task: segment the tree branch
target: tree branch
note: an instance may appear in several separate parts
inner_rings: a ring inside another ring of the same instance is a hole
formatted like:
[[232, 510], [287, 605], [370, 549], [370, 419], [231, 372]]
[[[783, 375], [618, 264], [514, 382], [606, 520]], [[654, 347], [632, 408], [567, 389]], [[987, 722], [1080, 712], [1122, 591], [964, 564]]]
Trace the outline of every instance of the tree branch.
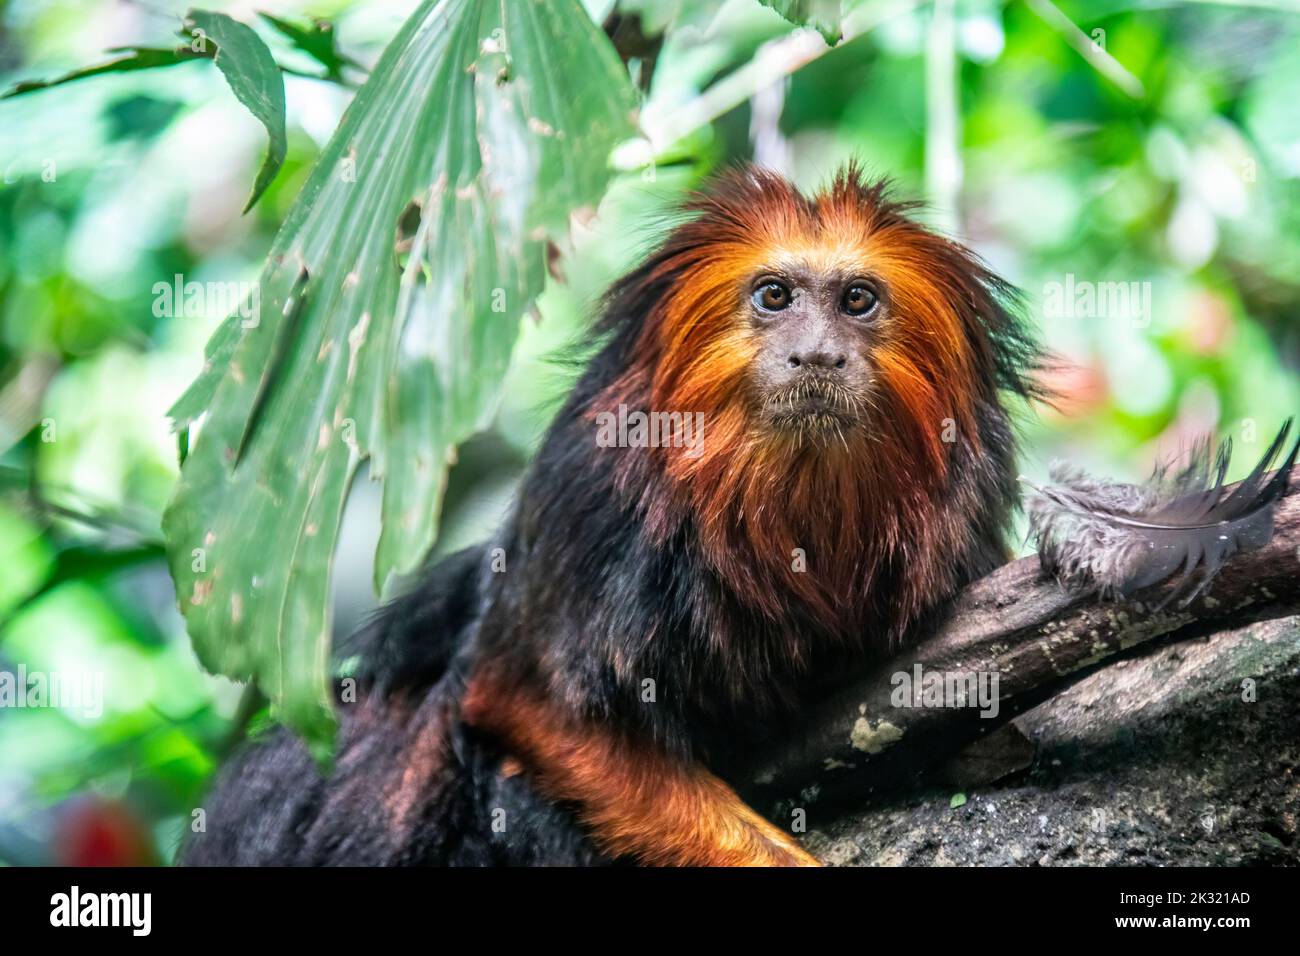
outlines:
[[[1289, 494], [1275, 506], [1275, 535], [1266, 547], [1231, 558], [1205, 594], [1187, 607], [1157, 607], [1174, 586], [1170, 581], [1119, 604], [1080, 598], [1041, 574], [1037, 555], [1014, 561], [964, 589], [938, 632], [882, 664], [819, 706], [800, 728], [793, 728], [757, 765], [744, 792], [759, 807], [840, 804], [869, 790], [891, 786], [917, 775], [1128, 650], [1174, 632], [1196, 633], [1294, 614], [1300, 607], [1300, 468], [1293, 469]], [[923, 707], [895, 706], [897, 674], [913, 675], [918, 663], [923, 672], [997, 674], [997, 713], [982, 717], [977, 707]]]

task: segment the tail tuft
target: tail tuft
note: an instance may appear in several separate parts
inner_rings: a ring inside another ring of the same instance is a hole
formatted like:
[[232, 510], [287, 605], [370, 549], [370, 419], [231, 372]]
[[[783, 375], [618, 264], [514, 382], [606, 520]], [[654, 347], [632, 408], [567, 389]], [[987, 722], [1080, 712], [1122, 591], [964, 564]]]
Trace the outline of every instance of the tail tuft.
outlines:
[[1060, 462], [1051, 467], [1051, 484], [1035, 490], [1028, 503], [1031, 537], [1035, 539], [1043, 567], [1070, 588], [1112, 598], [1123, 597], [1166, 580], [1182, 569], [1182, 577], [1161, 605], [1177, 599], [1185, 607], [1204, 590], [1232, 554], [1264, 547], [1272, 537], [1274, 506], [1285, 494], [1300, 444], [1298, 439], [1275, 472], [1272, 468], [1286, 444], [1293, 422], [1288, 419], [1247, 478], [1230, 489], [1223, 484], [1233, 449], [1230, 438], [1215, 448], [1209, 436], [1192, 447], [1189, 463], [1175, 474], [1168, 463], [1158, 466], [1148, 483], [1137, 485], [1098, 480], [1079, 469]]

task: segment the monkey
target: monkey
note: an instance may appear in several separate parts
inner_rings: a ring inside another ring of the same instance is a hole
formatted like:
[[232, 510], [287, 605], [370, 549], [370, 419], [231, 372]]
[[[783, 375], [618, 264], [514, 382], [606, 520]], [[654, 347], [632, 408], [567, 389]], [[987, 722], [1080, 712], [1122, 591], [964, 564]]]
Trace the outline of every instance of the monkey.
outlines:
[[[680, 220], [638, 266], [611, 285], [595, 323], [593, 353], [536, 452], [505, 521], [491, 540], [440, 560], [407, 594], [388, 604], [358, 636], [360, 699], [341, 708], [337, 761], [323, 773], [287, 730], [253, 742], [227, 762], [206, 802], [207, 832], [190, 836], [180, 858], [187, 864], [815, 866], [816, 861], [789, 832], [746, 805], [731, 784], [764, 743], [873, 659], [900, 648], [937, 623], [959, 588], [1004, 563], [1017, 499], [1014, 405], [1042, 398], [1043, 353], [1022, 314], [1018, 293], [969, 249], [924, 226], [890, 186], [849, 163], [811, 197], [774, 172], [749, 165], [721, 174], [685, 201]], [[686, 442], [676, 425], [649, 441], [643, 428], [622, 429], [618, 441], [597, 441], [600, 429], [628, 411], [703, 424]]]

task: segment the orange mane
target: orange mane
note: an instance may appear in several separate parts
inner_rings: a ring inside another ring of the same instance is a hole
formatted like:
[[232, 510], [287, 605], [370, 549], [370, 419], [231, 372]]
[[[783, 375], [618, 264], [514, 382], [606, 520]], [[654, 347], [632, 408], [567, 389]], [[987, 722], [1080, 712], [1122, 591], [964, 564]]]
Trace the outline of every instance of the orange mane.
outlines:
[[[665, 447], [657, 457], [663, 480], [637, 483], [645, 455], [625, 458], [620, 480], [636, 493], [651, 536], [663, 540], [679, 528], [682, 514], [693, 516], [701, 544], [715, 570], [739, 596], [774, 618], [782, 616], [792, 591], [811, 618], [834, 633], [852, 632], [872, 599], [872, 581], [890, 562], [908, 562], [911, 595], [889, 595], [890, 616], [900, 622], [915, 616], [927, 593], [945, 593], [940, 552], [956, 553], [966, 528], [951, 511], [967, 505], [946, 481], [955, 449], [978, 455], [977, 403], [995, 399], [1000, 369], [984, 323], [1003, 290], [968, 251], [907, 219], [908, 205], [890, 201], [882, 184], [865, 185], [852, 167], [820, 194], [806, 199], [777, 175], [754, 171], [732, 175], [687, 207], [694, 218], [679, 227], [635, 277], [649, 302], [627, 372], [595, 399], [590, 414], [624, 405], [648, 410], [704, 413], [703, 453]], [[760, 345], [745, 315], [748, 290], [755, 277], [782, 261], [797, 261], [822, 270], [841, 264], [879, 279], [891, 302], [869, 356], [874, 370], [864, 425], [812, 444], [760, 429], [747, 373]]]

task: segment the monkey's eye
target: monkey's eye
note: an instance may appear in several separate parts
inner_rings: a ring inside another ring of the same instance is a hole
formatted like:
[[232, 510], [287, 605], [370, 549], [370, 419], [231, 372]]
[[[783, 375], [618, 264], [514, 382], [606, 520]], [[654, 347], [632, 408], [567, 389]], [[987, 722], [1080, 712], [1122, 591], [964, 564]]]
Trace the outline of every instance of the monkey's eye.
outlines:
[[790, 289], [782, 283], [777, 281], [768, 281], [758, 287], [752, 295], [752, 300], [755, 306], [762, 310], [772, 312], [784, 310], [790, 305], [792, 297]]
[[851, 316], [863, 316], [869, 314], [878, 306], [879, 298], [875, 291], [869, 286], [863, 283], [854, 283], [845, 290], [841, 303], [842, 310]]

